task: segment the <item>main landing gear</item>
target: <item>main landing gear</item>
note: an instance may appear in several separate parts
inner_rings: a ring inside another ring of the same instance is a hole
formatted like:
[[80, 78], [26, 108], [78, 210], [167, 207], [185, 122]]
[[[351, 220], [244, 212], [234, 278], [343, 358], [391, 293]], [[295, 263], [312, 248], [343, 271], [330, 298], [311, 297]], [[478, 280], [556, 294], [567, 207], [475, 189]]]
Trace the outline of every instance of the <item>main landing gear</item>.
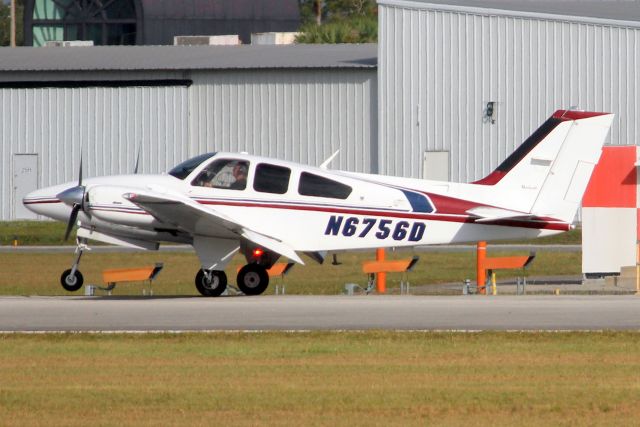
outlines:
[[[269, 276], [265, 267], [256, 263], [252, 263], [246, 265], [239, 270], [237, 277], [237, 284], [240, 291], [247, 295], [253, 296], [262, 294], [267, 288], [269, 284]], [[207, 297], [216, 297], [222, 295], [226, 289], [228, 284], [227, 277], [224, 271], [216, 270], [204, 270], [202, 269], [197, 272], [195, 279], [195, 286], [200, 294]]]
[[[243, 266], [238, 273], [238, 288], [246, 295], [259, 295], [266, 291], [269, 284], [269, 275], [266, 268], [260, 264], [253, 263]], [[198, 270], [196, 277], [196, 288], [201, 295], [207, 297], [216, 297], [222, 295], [227, 288], [227, 276], [224, 271], [218, 270]]]
[[210, 297], [219, 296], [227, 289], [227, 277], [225, 271], [215, 270], [206, 270], [200, 269], [196, 275], [195, 280], [195, 284], [197, 289], [201, 295]]
[[267, 289], [269, 282], [269, 276], [264, 266], [255, 263], [251, 264], [248, 264], [241, 268], [237, 276], [237, 283], [240, 290], [247, 295], [260, 295]]
[[82, 286], [84, 281], [82, 273], [78, 269], [81, 257], [84, 251], [89, 249], [85, 240], [77, 239], [77, 246], [75, 252], [75, 260], [71, 268], [64, 271], [61, 276], [60, 281], [61, 284], [64, 289], [70, 292], [78, 291]]
[[[240, 291], [246, 295], [253, 296], [263, 294], [268, 287], [269, 283], [269, 275], [267, 270], [273, 266], [280, 256], [275, 253], [256, 246], [245, 240], [240, 242], [240, 252], [245, 256], [247, 263], [238, 271], [237, 278], [237, 285]], [[218, 296], [224, 293], [227, 287], [227, 277], [224, 271], [216, 270], [201, 270], [198, 271], [195, 280], [195, 285], [200, 294], [204, 296]], [[210, 265], [222, 265], [218, 263], [224, 257], [219, 254], [225, 253], [227, 257], [232, 254], [237, 250], [237, 246], [229, 253], [222, 251], [217, 251], [221, 253], [213, 253], [210, 255], [220, 255], [217, 257], [212, 256], [204, 261]], [[206, 252], [206, 248], [202, 252]]]

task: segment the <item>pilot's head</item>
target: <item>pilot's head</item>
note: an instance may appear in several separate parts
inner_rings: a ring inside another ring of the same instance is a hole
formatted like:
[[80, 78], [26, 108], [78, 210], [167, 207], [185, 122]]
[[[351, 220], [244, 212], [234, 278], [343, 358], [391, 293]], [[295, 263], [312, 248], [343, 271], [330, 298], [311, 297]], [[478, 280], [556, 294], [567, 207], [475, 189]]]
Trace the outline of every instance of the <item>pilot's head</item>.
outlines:
[[233, 170], [233, 174], [236, 179], [246, 179], [248, 169], [246, 165], [242, 163], [239, 163], [235, 165]]

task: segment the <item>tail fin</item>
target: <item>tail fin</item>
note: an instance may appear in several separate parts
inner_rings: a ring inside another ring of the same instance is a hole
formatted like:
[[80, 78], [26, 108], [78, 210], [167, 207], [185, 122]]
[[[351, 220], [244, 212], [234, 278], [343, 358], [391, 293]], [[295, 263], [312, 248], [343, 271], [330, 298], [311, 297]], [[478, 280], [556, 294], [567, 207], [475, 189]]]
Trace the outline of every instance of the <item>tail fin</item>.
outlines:
[[573, 221], [594, 168], [599, 159], [603, 145], [613, 120], [614, 114], [593, 112], [558, 110], [522, 144], [492, 173], [474, 184], [494, 186], [496, 191], [505, 201], [505, 207], [537, 216], [554, 218], [569, 223]]

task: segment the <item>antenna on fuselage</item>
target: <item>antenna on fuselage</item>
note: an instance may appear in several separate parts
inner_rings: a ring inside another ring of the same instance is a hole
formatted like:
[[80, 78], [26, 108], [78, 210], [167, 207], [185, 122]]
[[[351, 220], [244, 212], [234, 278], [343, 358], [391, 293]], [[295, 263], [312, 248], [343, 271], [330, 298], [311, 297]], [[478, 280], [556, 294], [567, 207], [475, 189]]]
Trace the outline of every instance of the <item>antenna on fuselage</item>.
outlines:
[[320, 169], [326, 170], [328, 166], [339, 153], [340, 151], [340, 149], [338, 149], [318, 167], [320, 167]]

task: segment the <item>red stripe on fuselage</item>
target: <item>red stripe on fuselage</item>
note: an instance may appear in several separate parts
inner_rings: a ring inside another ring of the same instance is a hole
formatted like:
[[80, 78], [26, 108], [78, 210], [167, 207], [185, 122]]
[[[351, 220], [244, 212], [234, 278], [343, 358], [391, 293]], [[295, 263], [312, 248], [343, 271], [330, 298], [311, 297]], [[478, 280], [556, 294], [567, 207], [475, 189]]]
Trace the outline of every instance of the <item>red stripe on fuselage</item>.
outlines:
[[59, 200], [46, 200], [44, 201], [23, 201], [24, 206], [25, 205], [36, 204], [46, 204], [61, 203], [61, 201]]
[[[199, 203], [205, 205], [217, 205], [256, 208], [265, 208], [332, 213], [367, 216], [387, 217], [420, 220], [443, 221], [447, 222], [470, 223], [475, 223], [476, 219], [467, 215], [449, 214], [432, 214], [401, 212], [395, 212], [351, 209], [345, 208], [331, 208], [323, 207], [282, 205], [265, 203], [248, 203], [244, 202], [196, 200]], [[570, 229], [570, 225], [566, 223], [556, 222], [551, 222], [546, 217], [539, 220], [524, 221], [520, 220], [508, 220], [506, 219], [480, 223], [479, 225], [493, 225], [526, 228], [567, 231]]]

